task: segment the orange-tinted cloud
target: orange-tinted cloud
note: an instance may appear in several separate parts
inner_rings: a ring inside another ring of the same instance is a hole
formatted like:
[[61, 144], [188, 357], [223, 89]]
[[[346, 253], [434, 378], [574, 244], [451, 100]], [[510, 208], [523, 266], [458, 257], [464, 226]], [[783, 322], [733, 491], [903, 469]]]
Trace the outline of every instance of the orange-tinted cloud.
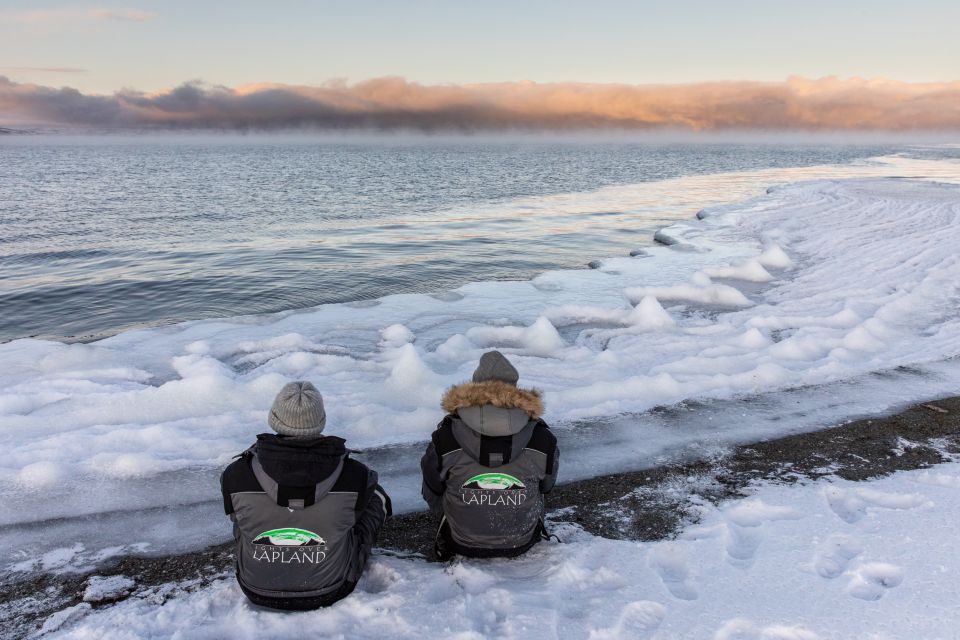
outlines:
[[86, 95], [76, 90], [17, 83], [0, 76], [0, 121], [117, 127], [222, 128], [347, 127], [442, 129], [585, 128], [728, 130], [747, 129], [788, 130], [960, 130], [960, 82], [918, 84], [884, 80], [791, 78], [782, 83], [718, 82], [678, 85], [634, 85], [518, 82], [466, 85], [423, 85], [398, 78], [381, 78], [353, 84], [332, 82], [317, 86], [261, 84], [231, 88], [193, 83], [151, 94], [126, 90], [110, 95]]

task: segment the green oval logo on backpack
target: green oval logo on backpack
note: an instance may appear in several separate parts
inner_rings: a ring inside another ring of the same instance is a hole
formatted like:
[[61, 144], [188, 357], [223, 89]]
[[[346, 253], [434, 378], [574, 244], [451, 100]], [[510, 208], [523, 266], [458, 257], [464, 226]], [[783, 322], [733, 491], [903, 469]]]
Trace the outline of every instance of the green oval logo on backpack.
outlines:
[[254, 537], [253, 544], [263, 545], [284, 546], [309, 546], [326, 545], [322, 537], [315, 533], [307, 530], [296, 528], [282, 528], [266, 531]]
[[462, 485], [462, 489], [506, 490], [515, 490], [524, 489], [525, 485], [518, 479], [512, 475], [501, 473], [485, 473], [471, 477]]

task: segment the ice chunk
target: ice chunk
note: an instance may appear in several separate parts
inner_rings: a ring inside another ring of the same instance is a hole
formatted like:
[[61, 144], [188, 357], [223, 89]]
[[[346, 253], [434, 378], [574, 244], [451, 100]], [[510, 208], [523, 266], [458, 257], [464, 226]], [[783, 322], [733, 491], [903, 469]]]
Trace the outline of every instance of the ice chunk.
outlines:
[[388, 356], [392, 364], [390, 373], [385, 382], [386, 386], [392, 394], [392, 401], [396, 404], [407, 404], [415, 406], [420, 406], [432, 399], [438, 398], [441, 391], [440, 380], [423, 361], [413, 344], [405, 343]]
[[393, 324], [381, 331], [382, 345], [397, 347], [410, 342], [414, 341], [415, 337], [412, 331], [402, 324]]
[[645, 297], [650, 296], [663, 300], [710, 305], [736, 307], [747, 307], [753, 304], [746, 296], [734, 287], [723, 284], [711, 284], [704, 286], [698, 286], [691, 284], [682, 284], [666, 287], [639, 287], [626, 289], [624, 293], [630, 300], [639, 300]]
[[544, 314], [554, 325], [559, 326], [574, 324], [622, 324], [628, 321], [630, 311], [626, 309], [616, 308], [611, 309], [577, 305], [564, 305], [559, 307], [548, 308]]
[[540, 316], [532, 325], [525, 327], [510, 326], [502, 327], [478, 327], [470, 329], [465, 335], [478, 346], [489, 347], [512, 347], [521, 349], [532, 355], [543, 356], [548, 356], [553, 354], [564, 347], [565, 343], [551, 322], [544, 316]]
[[665, 229], [660, 229], [655, 232], [654, 237], [655, 241], [668, 246], [677, 245], [682, 242], [680, 239], [673, 235]]
[[735, 279], [753, 282], [768, 282], [774, 279], [772, 275], [766, 270], [759, 260], [755, 260], [751, 259], [743, 262], [736, 266], [728, 266], [708, 268], [703, 271], [712, 278]]
[[16, 476], [18, 482], [26, 487], [33, 489], [42, 489], [51, 487], [61, 479], [62, 475], [60, 467], [54, 463], [49, 461], [38, 461], [27, 465], [20, 469]]
[[735, 345], [746, 349], [756, 350], [771, 346], [771, 340], [756, 328], [751, 328], [746, 331], [733, 340]]
[[879, 339], [862, 324], [849, 332], [842, 340], [842, 346], [848, 350], [874, 352], [884, 349], [884, 342]]
[[757, 262], [764, 267], [775, 269], [788, 269], [794, 266], [793, 261], [779, 245], [771, 243], [757, 259]]
[[82, 597], [84, 602], [100, 602], [117, 599], [127, 595], [131, 592], [136, 584], [134, 580], [122, 575], [113, 575], [109, 576], [91, 576], [88, 581]]
[[760, 264], [769, 269], [789, 269], [793, 266], [793, 262], [784, 250], [780, 248], [780, 245], [774, 244], [770, 244], [764, 251], [757, 260]]
[[635, 329], [644, 331], [657, 330], [663, 329], [675, 326], [675, 321], [664, 309], [655, 296], [647, 296], [643, 297], [634, 309], [627, 317], [626, 321]]
[[828, 327], [847, 328], [855, 326], [862, 322], [862, 318], [849, 308], [845, 308], [833, 314], [822, 316], [792, 316], [758, 315], [752, 317], [746, 322], [750, 326], [762, 328], [778, 329], [808, 327]]
[[44, 622], [39, 631], [39, 635], [43, 635], [52, 633], [64, 627], [75, 623], [89, 613], [93, 609], [89, 603], [83, 602], [57, 612], [48, 617]]

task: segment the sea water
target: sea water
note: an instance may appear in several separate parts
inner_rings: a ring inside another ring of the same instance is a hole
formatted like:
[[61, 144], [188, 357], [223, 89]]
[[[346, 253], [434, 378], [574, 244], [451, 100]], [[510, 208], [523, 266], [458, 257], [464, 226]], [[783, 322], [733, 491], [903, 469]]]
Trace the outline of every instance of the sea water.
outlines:
[[595, 142], [577, 138], [482, 138], [384, 137], [338, 138], [210, 135], [153, 137], [6, 136], [0, 144], [0, 342], [26, 336], [89, 340], [132, 327], [305, 308], [323, 303], [368, 300], [402, 292], [441, 292], [471, 281], [527, 279], [550, 269], [585, 267], [591, 260], [621, 254], [649, 244], [656, 228], [691, 213], [690, 208], [740, 197], [738, 184], [712, 183], [705, 193], [644, 193], [592, 200], [581, 195], [614, 186], [764, 169], [846, 164], [903, 149], [882, 145]]

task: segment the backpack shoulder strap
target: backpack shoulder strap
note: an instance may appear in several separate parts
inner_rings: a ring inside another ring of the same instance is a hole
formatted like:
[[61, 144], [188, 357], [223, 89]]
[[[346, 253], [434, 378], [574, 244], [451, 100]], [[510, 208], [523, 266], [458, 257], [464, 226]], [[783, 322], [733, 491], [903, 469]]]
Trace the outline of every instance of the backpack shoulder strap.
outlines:
[[526, 446], [527, 448], [539, 451], [547, 457], [546, 467], [548, 474], [553, 468], [557, 450], [557, 443], [556, 438], [546, 423], [542, 419], [538, 419], [534, 427], [533, 433], [529, 441]]
[[278, 502], [279, 484], [266, 473], [255, 452], [251, 452], [250, 464], [254, 475], [264, 491], [270, 498], [274, 502]]
[[437, 460], [436, 459], [437, 470], [441, 472], [443, 465], [443, 456], [451, 452], [461, 448], [461, 446], [454, 435], [452, 427], [453, 423], [453, 417], [447, 414], [437, 426], [431, 437]]

